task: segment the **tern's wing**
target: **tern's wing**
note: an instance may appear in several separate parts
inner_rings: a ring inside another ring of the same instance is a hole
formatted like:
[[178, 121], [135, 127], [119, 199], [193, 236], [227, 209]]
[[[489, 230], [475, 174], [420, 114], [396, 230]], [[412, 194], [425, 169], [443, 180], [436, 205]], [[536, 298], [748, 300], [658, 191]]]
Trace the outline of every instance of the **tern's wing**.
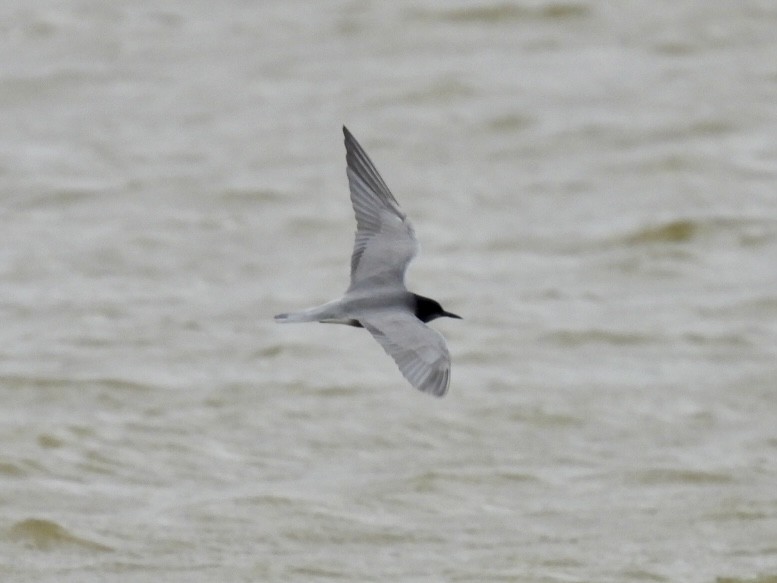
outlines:
[[361, 324], [369, 331], [395, 361], [405, 378], [417, 389], [441, 397], [447, 392], [450, 376], [450, 358], [446, 343], [441, 334], [424, 324], [410, 312], [398, 311], [373, 312], [368, 318], [360, 319]]
[[351, 199], [356, 217], [357, 227], [351, 263], [351, 282], [349, 290], [365, 285], [378, 286], [404, 287], [404, 276], [407, 266], [418, 252], [419, 246], [411, 224], [368, 156], [347, 128], [343, 127], [345, 139], [347, 170]]

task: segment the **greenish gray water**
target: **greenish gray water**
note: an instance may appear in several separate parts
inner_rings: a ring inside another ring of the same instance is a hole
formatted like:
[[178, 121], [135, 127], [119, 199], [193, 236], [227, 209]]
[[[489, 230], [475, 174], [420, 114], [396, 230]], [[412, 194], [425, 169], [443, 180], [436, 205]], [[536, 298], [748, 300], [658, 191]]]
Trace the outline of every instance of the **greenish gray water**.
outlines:
[[[4, 581], [281, 581], [772, 582], [777, 576], [777, 11], [771, 2], [378, 2], [136, 3], [84, 2], [0, 3], [0, 440], [0, 578]], [[451, 392], [443, 401], [414, 392], [366, 332], [337, 326], [276, 326], [271, 315], [336, 298], [346, 286], [353, 226], [345, 179], [342, 122], [362, 141], [415, 225], [424, 251], [409, 273], [412, 286], [466, 319], [433, 324], [447, 337], [453, 360]]]

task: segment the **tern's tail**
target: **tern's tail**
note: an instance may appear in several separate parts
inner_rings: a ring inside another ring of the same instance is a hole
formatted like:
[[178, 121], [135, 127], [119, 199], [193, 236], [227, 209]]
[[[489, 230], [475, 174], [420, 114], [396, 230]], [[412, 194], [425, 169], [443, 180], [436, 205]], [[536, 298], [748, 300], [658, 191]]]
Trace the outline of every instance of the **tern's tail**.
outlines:
[[337, 310], [332, 310], [336, 306], [336, 302], [331, 302], [328, 304], [306, 309], [298, 312], [277, 314], [274, 318], [276, 322], [283, 323], [316, 322], [338, 316]]
[[344, 319], [343, 318], [349, 314], [344, 314], [340, 300], [336, 300], [323, 305], [302, 310], [298, 312], [278, 314], [274, 318], [276, 322], [284, 323], [318, 322]]
[[315, 315], [311, 314], [306, 311], [301, 312], [293, 313], [284, 313], [273, 316], [275, 321], [281, 323], [290, 323], [311, 322], [319, 320]]

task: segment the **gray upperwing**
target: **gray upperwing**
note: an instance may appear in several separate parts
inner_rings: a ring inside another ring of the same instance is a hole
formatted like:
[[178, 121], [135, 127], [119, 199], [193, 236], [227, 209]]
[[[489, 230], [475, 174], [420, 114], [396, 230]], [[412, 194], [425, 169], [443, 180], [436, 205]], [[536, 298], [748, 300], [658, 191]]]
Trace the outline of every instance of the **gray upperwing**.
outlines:
[[382, 346], [387, 353], [394, 359], [403, 375], [415, 388], [439, 397], [444, 396], [448, 389], [450, 377], [450, 357], [446, 343], [441, 334], [424, 324], [410, 312], [397, 310], [371, 313], [368, 317], [360, 320], [363, 325]]
[[379, 286], [404, 287], [404, 275], [410, 261], [417, 255], [419, 248], [412, 225], [366, 153], [349, 131], [343, 126], [345, 139], [347, 170], [351, 199], [357, 222], [357, 227], [351, 263], [351, 282], [349, 290], [364, 285]]

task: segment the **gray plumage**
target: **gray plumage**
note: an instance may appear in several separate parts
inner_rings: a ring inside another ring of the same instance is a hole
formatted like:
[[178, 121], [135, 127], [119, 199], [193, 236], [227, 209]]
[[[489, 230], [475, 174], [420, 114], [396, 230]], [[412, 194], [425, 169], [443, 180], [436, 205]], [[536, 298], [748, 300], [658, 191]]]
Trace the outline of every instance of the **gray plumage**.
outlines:
[[442, 397], [448, 389], [450, 377], [450, 357], [444, 338], [424, 323], [439, 317], [460, 317], [446, 311], [434, 300], [409, 292], [405, 285], [405, 275], [408, 265], [419, 252], [419, 245], [412, 225], [366, 153], [349, 131], [344, 126], [347, 170], [352, 205], [356, 216], [357, 227], [351, 261], [351, 283], [342, 299], [300, 312], [274, 316], [277, 322], [312, 322], [337, 323], [366, 328], [395, 361], [405, 378], [418, 390]]

